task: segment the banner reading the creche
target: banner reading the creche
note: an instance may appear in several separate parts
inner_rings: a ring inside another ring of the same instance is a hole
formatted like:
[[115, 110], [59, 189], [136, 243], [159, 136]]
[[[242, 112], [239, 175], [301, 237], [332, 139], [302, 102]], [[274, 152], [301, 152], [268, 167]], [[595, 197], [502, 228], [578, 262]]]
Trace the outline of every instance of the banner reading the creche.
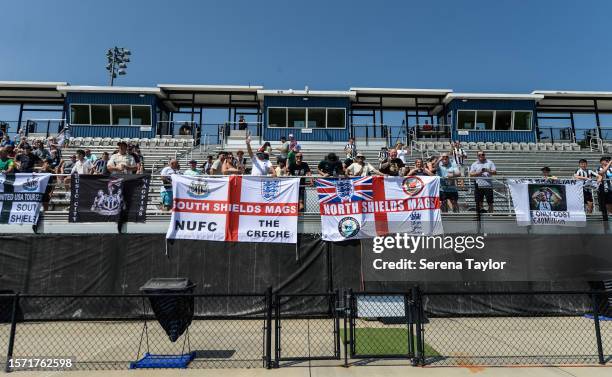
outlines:
[[319, 200], [323, 240], [334, 241], [367, 238], [401, 232], [414, 235], [429, 235], [443, 233], [441, 218], [439, 193], [440, 181], [439, 177], [420, 176], [398, 177], [368, 176], [368, 177], [341, 179], [331, 178], [317, 179], [316, 184]]
[[167, 239], [188, 239], [247, 242], [297, 243], [297, 233], [299, 178], [275, 178], [252, 176], [233, 176], [217, 178], [193, 177], [172, 175], [172, 186], [174, 198], [171, 221], [167, 234]]
[[583, 185], [577, 181], [573, 180], [518, 179], [508, 180], [508, 185], [511, 193], [517, 224], [521, 226], [534, 225], [586, 226], [586, 219], [583, 197]]
[[71, 197], [69, 222], [145, 222], [150, 178], [150, 174], [122, 174], [109, 176], [93, 175], [81, 175], [73, 174], [71, 178]]
[[34, 225], [37, 223], [41, 205], [51, 174], [46, 174], [18, 173], [16, 174], [0, 175], [0, 208], [1, 206], [0, 221], [1, 224], [30, 224]]

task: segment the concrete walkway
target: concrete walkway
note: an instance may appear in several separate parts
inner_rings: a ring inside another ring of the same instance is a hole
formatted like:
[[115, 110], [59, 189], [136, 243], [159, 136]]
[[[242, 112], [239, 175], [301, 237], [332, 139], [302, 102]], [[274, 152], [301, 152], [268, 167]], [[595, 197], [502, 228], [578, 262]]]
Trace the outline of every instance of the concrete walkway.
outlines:
[[349, 368], [335, 367], [305, 367], [283, 368], [271, 370], [259, 369], [216, 369], [194, 370], [175, 370], [103, 371], [51, 372], [15, 372], [10, 375], [17, 377], [104, 377], [186, 377], [195, 376], [218, 377], [372, 377], [376, 376], [395, 377], [405, 376], [426, 377], [507, 377], [525, 376], [530, 377], [566, 377], [570, 376], [581, 377], [609, 377], [612, 373], [612, 367], [567, 367], [559, 368], [553, 367], [531, 368], [482, 368], [478, 367], [470, 368], [446, 367], [423, 368], [386, 366], [371, 367], [367, 366]]

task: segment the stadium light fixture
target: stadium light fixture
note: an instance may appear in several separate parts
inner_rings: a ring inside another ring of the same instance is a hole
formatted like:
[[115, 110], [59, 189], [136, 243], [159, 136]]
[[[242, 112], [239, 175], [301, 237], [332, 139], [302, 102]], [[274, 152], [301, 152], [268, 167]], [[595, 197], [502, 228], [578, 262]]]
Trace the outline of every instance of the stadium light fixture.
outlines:
[[131, 51], [125, 48], [116, 46], [113, 48], [109, 48], [106, 52], [107, 62], [106, 69], [109, 73], [110, 79], [110, 86], [114, 86], [114, 79], [119, 75], [123, 76], [127, 74], [127, 63], [130, 62]]

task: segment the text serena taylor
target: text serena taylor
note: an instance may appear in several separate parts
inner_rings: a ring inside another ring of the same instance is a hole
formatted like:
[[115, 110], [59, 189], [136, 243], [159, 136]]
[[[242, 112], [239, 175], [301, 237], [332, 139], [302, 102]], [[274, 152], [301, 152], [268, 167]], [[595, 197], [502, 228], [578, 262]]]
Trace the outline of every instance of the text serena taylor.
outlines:
[[432, 210], [440, 208], [440, 201], [438, 197], [418, 197], [414, 198], [392, 199], [381, 200], [359, 201], [340, 203], [320, 203], [321, 215], [345, 215], [367, 213], [378, 213], [399, 212], [423, 210]]
[[177, 212], [194, 213], [220, 214], [235, 213], [245, 215], [255, 215], [288, 216], [296, 216], [298, 213], [298, 207], [297, 203], [270, 203], [242, 202], [238, 204], [227, 203], [226, 201], [202, 200], [196, 200], [180, 198], [175, 198], [173, 211]]

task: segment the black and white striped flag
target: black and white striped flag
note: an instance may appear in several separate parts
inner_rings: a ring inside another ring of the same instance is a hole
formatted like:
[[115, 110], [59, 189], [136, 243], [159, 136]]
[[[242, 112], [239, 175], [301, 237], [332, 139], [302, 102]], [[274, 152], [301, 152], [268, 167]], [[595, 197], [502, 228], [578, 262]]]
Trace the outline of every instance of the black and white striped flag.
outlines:
[[34, 225], [37, 223], [41, 205], [45, 191], [51, 175], [50, 174], [18, 173], [16, 174], [0, 175], [0, 224], [29, 224]]

